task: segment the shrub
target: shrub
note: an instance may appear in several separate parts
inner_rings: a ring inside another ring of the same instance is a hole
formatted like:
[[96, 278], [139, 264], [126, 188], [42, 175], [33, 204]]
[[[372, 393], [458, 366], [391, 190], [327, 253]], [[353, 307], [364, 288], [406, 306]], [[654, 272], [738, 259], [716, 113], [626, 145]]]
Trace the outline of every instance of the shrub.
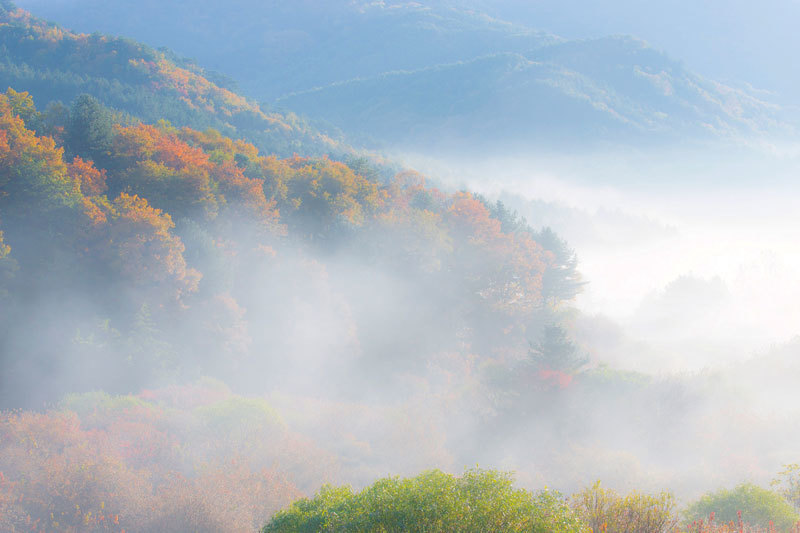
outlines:
[[690, 521], [706, 517], [714, 513], [716, 520], [722, 523], [734, 522], [739, 523], [737, 514], [740, 510], [745, 523], [767, 529], [772, 522], [779, 531], [786, 531], [792, 528], [798, 521], [800, 517], [790, 504], [780, 495], [774, 492], [746, 482], [731, 490], [724, 489], [713, 493], [706, 494], [687, 508], [687, 517]]
[[633, 492], [623, 496], [612, 490], [602, 488], [599, 482], [572, 497], [572, 505], [576, 512], [588, 525], [594, 533], [672, 533], [677, 525], [676, 504], [673, 496], [667, 492], [651, 495]]
[[534, 494], [522, 489], [514, 489], [511, 474], [496, 471], [468, 470], [461, 478], [433, 470], [413, 478], [383, 478], [360, 492], [355, 492], [348, 487], [325, 487], [312, 499], [299, 500], [286, 510], [280, 512], [262, 529], [262, 533], [365, 532], [487, 533], [538, 532], [584, 533], [587, 529], [557, 492], [545, 491]]

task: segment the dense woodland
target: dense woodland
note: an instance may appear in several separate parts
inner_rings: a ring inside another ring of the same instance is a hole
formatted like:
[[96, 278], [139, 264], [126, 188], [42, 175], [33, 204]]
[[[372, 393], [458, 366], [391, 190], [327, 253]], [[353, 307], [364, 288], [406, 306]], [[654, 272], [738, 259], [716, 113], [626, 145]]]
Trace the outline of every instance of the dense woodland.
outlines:
[[[635, 531], [723, 532], [750, 523], [748, 531], [789, 530], [797, 521], [797, 469], [780, 473], [778, 491], [711, 494], [681, 515], [675, 497], [663, 492], [619, 494], [599, 485], [586, 487], [575, 461], [608, 461], [610, 474], [630, 465], [610, 452], [615, 442], [635, 437], [660, 445], [665, 456], [676, 457], [697, 446], [679, 435], [659, 432], [666, 425], [710, 432], [710, 448], [726, 440], [725, 423], [708, 413], [688, 409], [713, 382], [704, 376], [670, 379], [615, 371], [599, 364], [572, 331], [582, 317], [570, 304], [583, 286], [575, 252], [550, 228], [534, 228], [503, 204], [466, 191], [439, 187], [418, 173], [358, 152], [292, 115], [265, 113], [254, 103], [210, 81], [198, 66], [124, 39], [72, 33], [38, 19], [4, 1], [0, 13], [0, 117], [0, 441], [0, 530], [15, 531]], [[576, 494], [515, 488], [512, 474], [462, 467], [476, 462], [536, 465], [517, 474], [524, 486], [555, 486]], [[725, 515], [722, 526], [697, 522], [725, 509], [712, 496], [746, 509], [745, 518]], [[637, 423], [611, 432], [587, 431], [622, 410]], [[712, 488], [722, 477], [700, 471]]]

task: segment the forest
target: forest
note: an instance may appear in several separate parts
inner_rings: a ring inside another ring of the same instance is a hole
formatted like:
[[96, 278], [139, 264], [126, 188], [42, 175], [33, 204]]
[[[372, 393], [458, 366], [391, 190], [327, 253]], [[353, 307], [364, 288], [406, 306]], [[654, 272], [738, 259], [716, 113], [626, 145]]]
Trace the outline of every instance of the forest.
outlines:
[[[533, 225], [503, 200], [423, 174], [400, 161], [357, 146], [340, 129], [287, 111], [270, 110], [239, 92], [234, 82], [172, 52], [118, 37], [69, 31], [2, 0], [0, 4], [0, 244], [0, 531], [235, 532], [431, 532], [698, 533], [800, 531], [800, 467], [789, 458], [799, 433], [790, 398], [800, 371], [797, 339], [717, 370], [668, 374], [630, 370], [603, 360], [603, 348], [618, 342], [614, 328], [575, 304], [587, 284], [575, 249], [549, 225]], [[778, 408], [748, 401], [766, 385], [786, 399]]]

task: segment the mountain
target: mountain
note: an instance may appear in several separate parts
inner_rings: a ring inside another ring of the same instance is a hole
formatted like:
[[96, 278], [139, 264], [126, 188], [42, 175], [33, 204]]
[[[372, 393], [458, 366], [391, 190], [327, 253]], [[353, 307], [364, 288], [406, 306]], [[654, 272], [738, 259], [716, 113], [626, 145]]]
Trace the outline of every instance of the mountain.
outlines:
[[278, 99], [281, 104], [339, 125], [350, 124], [376, 139], [417, 149], [433, 146], [453, 148], [466, 144], [500, 151], [528, 147], [534, 142], [541, 147], [573, 142], [620, 141], [627, 143], [677, 141], [683, 138], [734, 138], [740, 135], [760, 135], [782, 129], [778, 108], [742, 91], [711, 82], [683, 70], [679, 64], [641, 42], [628, 38], [606, 38], [557, 44], [525, 54], [503, 53], [412, 71], [396, 71], [369, 78], [361, 78], [293, 94]]
[[210, 0], [136, 3], [130, 1], [64, 0], [46, 5], [27, 0], [44, 14], [66, 24], [135, 36], [153, 44], [165, 44], [239, 80], [247, 94], [274, 107], [291, 110], [325, 120], [365, 143], [430, 150], [436, 147], [474, 147], [505, 151], [542, 143], [561, 146], [568, 141], [586, 143], [659, 143], [785, 134], [792, 131], [784, 109], [770, 102], [762, 93], [719, 83], [692, 72], [680, 62], [634, 38], [620, 36], [571, 41], [521, 24], [508, 22], [443, 0], [420, 2], [375, 2], [355, 1], [278, 3], [241, 0], [223, 6]]
[[672, 56], [681, 58], [689, 69], [738, 87], [750, 85], [769, 94], [780, 103], [797, 105], [800, 92], [800, 72], [792, 66], [791, 53], [800, 47], [800, 36], [796, 30], [796, 22], [800, 16], [800, 4], [792, 0], [767, 0], [757, 3], [740, 0], [707, 0], [703, 2], [684, 0], [656, 3], [633, 0], [616, 0], [609, 2], [584, 0], [462, 0], [461, 4], [487, 12], [496, 17], [545, 28], [570, 39], [596, 38], [600, 36], [626, 34], [639, 36], [657, 48], [669, 51]]
[[265, 111], [255, 102], [240, 95], [228, 81], [166, 50], [158, 51], [129, 39], [109, 37], [98, 33], [88, 34], [75, 33], [40, 19], [8, 2], [3, 2], [0, 9], [0, 86], [22, 88], [31, 93], [41, 108], [57, 102], [70, 102], [80, 94], [93, 95], [115, 110], [152, 122], [164, 119], [179, 125], [203, 129], [212, 127], [227, 135], [240, 138], [245, 137], [266, 152], [288, 155], [297, 152], [309, 154], [344, 153], [352, 150], [292, 114]]

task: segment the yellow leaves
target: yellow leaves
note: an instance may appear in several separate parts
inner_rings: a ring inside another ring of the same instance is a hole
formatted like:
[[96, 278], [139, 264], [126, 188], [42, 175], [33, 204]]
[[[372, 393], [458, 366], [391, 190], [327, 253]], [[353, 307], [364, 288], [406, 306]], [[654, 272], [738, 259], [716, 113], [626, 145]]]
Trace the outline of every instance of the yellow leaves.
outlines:
[[151, 207], [146, 199], [124, 193], [122, 193], [114, 200], [113, 205], [115, 209], [115, 218], [122, 218], [135, 224], [143, 226], [148, 226], [154, 229], [156, 234], [163, 236], [167, 236], [169, 230], [174, 227], [172, 220], [169, 214], [157, 209]]
[[4, 258], [9, 254], [11, 250], [10, 246], [6, 245], [4, 242], [4, 235], [3, 231], [0, 230], [0, 259]]
[[[63, 160], [63, 149], [56, 147], [53, 139], [48, 137], [37, 137], [33, 131], [27, 129], [21, 117], [16, 113], [8, 96], [0, 95], [0, 159], [0, 193], [13, 194], [18, 201], [33, 201], [59, 205], [73, 205], [80, 197], [80, 188], [78, 182], [69, 175]], [[18, 104], [25, 101], [21, 93], [14, 93]]]
[[243, 156], [250, 160], [255, 160], [258, 156], [258, 151], [256, 147], [240, 139], [234, 140], [223, 136], [219, 131], [212, 129], [208, 129], [203, 132], [198, 131], [187, 128], [183, 128], [178, 135], [181, 140], [191, 145], [198, 146], [211, 155], [213, 160], [216, 158], [227, 161], [232, 162], [236, 156]]
[[88, 223], [91, 228], [98, 228], [104, 225], [108, 222], [108, 213], [109, 211], [107, 199], [83, 197], [82, 202], [82, 206], [83, 214], [86, 218]]
[[34, 115], [36, 112], [32, 96], [27, 92], [18, 92], [9, 87], [5, 94], [9, 105], [13, 114], [25, 118], [23, 117]]

